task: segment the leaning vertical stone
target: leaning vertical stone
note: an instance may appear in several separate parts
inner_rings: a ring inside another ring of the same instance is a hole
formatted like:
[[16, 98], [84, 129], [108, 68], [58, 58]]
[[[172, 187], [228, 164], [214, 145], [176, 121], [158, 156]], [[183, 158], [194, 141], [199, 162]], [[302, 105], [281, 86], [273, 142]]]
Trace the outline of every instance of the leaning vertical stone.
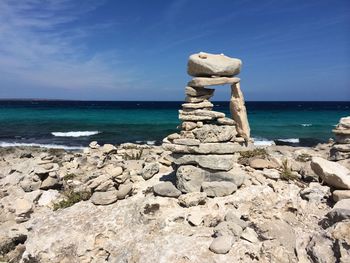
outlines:
[[244, 99], [243, 95], [240, 88], [240, 83], [236, 83], [231, 86], [231, 90], [230, 109], [232, 117], [236, 123], [236, 127], [237, 131], [238, 134], [245, 139], [245, 140], [247, 144], [250, 138], [250, 128], [248, 120], [247, 115]]

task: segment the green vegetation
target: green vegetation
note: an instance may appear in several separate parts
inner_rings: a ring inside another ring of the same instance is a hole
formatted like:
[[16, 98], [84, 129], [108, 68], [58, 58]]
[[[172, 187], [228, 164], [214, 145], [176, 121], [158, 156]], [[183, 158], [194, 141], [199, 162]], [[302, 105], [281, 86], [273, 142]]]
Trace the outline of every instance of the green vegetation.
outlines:
[[65, 198], [65, 199], [59, 202], [54, 204], [53, 209], [55, 211], [59, 209], [61, 209], [69, 207], [81, 201], [85, 201], [89, 199], [91, 197], [91, 193], [86, 191], [78, 192], [74, 192], [74, 190], [73, 189], [69, 189], [64, 192]]
[[137, 150], [129, 152], [131, 153], [125, 152], [124, 156], [124, 160], [140, 160], [143, 153], [143, 149], [139, 149]]
[[246, 151], [241, 151], [239, 152], [240, 156], [238, 160], [239, 163], [244, 165], [248, 165], [249, 161], [249, 159], [255, 157], [265, 159], [268, 155], [267, 151], [263, 148], [255, 148], [257, 149]]
[[293, 174], [291, 169], [288, 163], [288, 160], [286, 159], [284, 160], [283, 160], [282, 164], [281, 179], [288, 181], [291, 180], [296, 180], [297, 178], [295, 174]]
[[70, 173], [66, 175], [62, 178], [66, 181], [71, 180], [72, 180], [77, 177], [77, 175], [73, 173]]
[[306, 162], [311, 160], [312, 156], [308, 154], [304, 153], [303, 153], [299, 155], [298, 155], [296, 159], [297, 161], [302, 162]]

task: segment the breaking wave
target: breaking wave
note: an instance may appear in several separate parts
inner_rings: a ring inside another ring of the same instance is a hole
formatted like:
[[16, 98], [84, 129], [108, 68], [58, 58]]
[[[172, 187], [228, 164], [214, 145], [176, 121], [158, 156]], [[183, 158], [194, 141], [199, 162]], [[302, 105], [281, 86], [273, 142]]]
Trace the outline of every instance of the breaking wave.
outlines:
[[306, 124], [301, 124], [301, 126], [305, 127], [309, 127], [313, 125], [309, 123], [304, 123]]
[[97, 131], [70, 131], [68, 132], [54, 132], [50, 133], [54, 136], [59, 137], [86, 137], [98, 134], [101, 132]]
[[68, 146], [64, 145], [48, 144], [29, 143], [20, 143], [12, 142], [14, 143], [4, 142], [0, 142], [0, 147], [4, 148], [9, 147], [37, 147], [51, 149], [55, 149], [74, 150], [80, 150], [85, 148], [86, 147], [78, 146]]
[[285, 142], [290, 143], [300, 143], [300, 142], [299, 138], [292, 138], [288, 139], [277, 139], [277, 141]]

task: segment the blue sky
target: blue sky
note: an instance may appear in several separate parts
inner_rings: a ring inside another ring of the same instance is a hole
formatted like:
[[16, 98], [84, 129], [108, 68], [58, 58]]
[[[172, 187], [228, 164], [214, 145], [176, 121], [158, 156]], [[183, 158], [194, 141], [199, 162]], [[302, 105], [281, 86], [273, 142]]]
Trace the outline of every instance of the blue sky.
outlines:
[[[97, 100], [184, 100], [184, 86], [190, 78], [186, 73], [188, 55], [201, 51], [224, 54], [242, 59], [241, 86], [247, 100], [350, 100], [350, 1], [301, 0], [241, 1], [224, 0], [208, 1], [204, 0], [198, 1], [183, 0], [173, 1], [134, 1], [44, 0], [24, 0], [20, 1], [0, 0], [0, 98], [35, 98]], [[227, 100], [229, 96], [229, 87], [220, 85], [216, 90], [215, 100]]]

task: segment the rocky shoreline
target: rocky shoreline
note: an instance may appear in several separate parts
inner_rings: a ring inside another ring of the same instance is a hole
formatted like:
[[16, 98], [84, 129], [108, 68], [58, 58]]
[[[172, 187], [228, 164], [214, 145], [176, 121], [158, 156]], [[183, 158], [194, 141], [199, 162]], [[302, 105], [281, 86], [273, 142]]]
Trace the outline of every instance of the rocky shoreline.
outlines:
[[[338, 190], [334, 187], [321, 183], [320, 175], [315, 173], [316, 158], [327, 162], [332, 144], [325, 144], [312, 148], [273, 146], [238, 152], [236, 165], [243, 182], [233, 193], [225, 194], [227, 186], [217, 189], [219, 196], [203, 191], [184, 193], [177, 189], [177, 182], [171, 153], [158, 146], [130, 144], [100, 146], [94, 142], [83, 151], [68, 152], [61, 150], [48, 150], [37, 148], [1, 148], [0, 177], [1, 191], [0, 195], [1, 217], [0, 250], [3, 262], [204, 262], [311, 262], [346, 262], [349, 258], [349, 200], [349, 190]], [[342, 165], [350, 166], [343, 160]]]
[[[189, 57], [188, 72], [193, 78], [185, 87], [186, 101], [179, 112], [180, 125], [178, 132], [165, 137], [161, 146], [127, 143], [119, 145], [105, 144], [101, 146], [95, 141], [81, 151], [48, 150], [37, 148], [4, 148], [0, 150], [0, 261], [29, 263], [44, 262], [150, 262], [279, 262], [350, 262], [350, 161], [349, 156], [350, 134], [350, 117], [342, 118], [334, 131], [336, 135], [334, 143], [320, 144], [313, 148], [282, 146], [255, 147], [250, 136], [250, 128], [239, 78], [233, 76], [240, 72], [241, 61], [221, 55], [216, 55], [200, 52]], [[215, 90], [206, 86], [231, 85], [230, 107], [232, 118], [226, 117], [224, 113], [213, 111], [213, 104], [209, 101]]]

